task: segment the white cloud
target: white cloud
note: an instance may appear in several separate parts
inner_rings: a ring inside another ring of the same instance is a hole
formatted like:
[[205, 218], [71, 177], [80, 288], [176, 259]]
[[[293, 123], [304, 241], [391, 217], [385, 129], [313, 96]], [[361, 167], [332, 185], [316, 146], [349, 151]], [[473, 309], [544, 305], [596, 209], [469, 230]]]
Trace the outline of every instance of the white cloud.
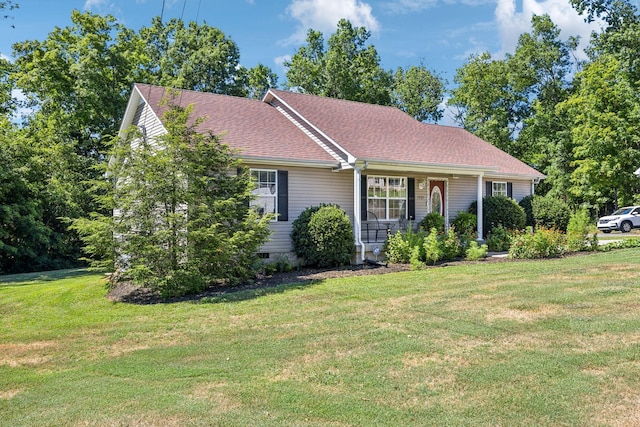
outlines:
[[320, 31], [326, 36], [335, 32], [338, 23], [340, 19], [347, 19], [355, 26], [363, 26], [372, 32], [377, 32], [380, 27], [378, 20], [373, 16], [371, 6], [366, 2], [359, 0], [293, 0], [286, 10], [288, 15], [299, 23], [296, 32], [285, 41], [285, 44], [295, 44], [304, 42], [308, 30], [312, 29]]
[[522, 11], [516, 11], [516, 0], [497, 0], [495, 15], [499, 30], [501, 45], [501, 51], [496, 54], [501, 57], [506, 53], [513, 53], [521, 33], [531, 32], [531, 15], [539, 15], [548, 14], [557, 27], [561, 30], [561, 39], [566, 39], [571, 36], [580, 36], [581, 40], [578, 55], [584, 56], [584, 49], [588, 44], [591, 32], [600, 29], [600, 23], [585, 23], [584, 18], [577, 13], [570, 4], [568, 0], [545, 0], [541, 1], [531, 0], [522, 0]]
[[109, 0], [86, 0], [84, 4], [84, 9], [87, 10], [99, 9], [106, 6], [109, 6]]
[[274, 63], [278, 66], [284, 70], [285, 68], [283, 63], [291, 60], [291, 55], [286, 54], [288, 55], [279, 56], [275, 58], [274, 59]]

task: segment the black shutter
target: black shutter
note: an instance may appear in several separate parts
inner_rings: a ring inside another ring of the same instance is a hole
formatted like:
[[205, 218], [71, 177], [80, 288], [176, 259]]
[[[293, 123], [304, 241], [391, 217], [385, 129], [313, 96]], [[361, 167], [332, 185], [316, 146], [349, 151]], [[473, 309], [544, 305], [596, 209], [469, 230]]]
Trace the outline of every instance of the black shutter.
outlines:
[[278, 214], [277, 221], [288, 221], [288, 171], [283, 171], [279, 170], [277, 173], [278, 193], [278, 203], [277, 210]]
[[507, 182], [507, 195], [509, 198], [513, 198], [513, 184], [511, 182]]
[[492, 181], [487, 181], [486, 184], [486, 197], [488, 197], [492, 196]]
[[367, 201], [367, 176], [365, 175], [361, 175], [361, 193], [360, 202], [361, 216], [361, 220], [366, 221], [367, 219], [367, 208], [368, 210]]
[[411, 220], [415, 220], [415, 178], [408, 178], [407, 183], [408, 196], [407, 207], [407, 213], [408, 217], [407, 219]]

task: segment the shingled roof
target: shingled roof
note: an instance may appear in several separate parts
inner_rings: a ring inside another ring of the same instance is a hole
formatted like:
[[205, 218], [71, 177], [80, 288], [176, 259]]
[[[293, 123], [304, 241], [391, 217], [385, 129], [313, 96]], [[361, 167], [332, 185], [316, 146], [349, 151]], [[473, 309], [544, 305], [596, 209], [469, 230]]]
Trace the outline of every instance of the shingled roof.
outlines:
[[[454, 173], [468, 169], [478, 170], [493, 175], [518, 176], [529, 178], [544, 178], [544, 175], [515, 158], [461, 128], [421, 123], [395, 107], [389, 107], [270, 89], [262, 101], [230, 96], [184, 90], [179, 90], [175, 99], [181, 106], [194, 105], [194, 117], [205, 117], [199, 127], [200, 131], [224, 134], [223, 141], [232, 147], [241, 150], [241, 157], [266, 160], [349, 167], [356, 161], [396, 164], [407, 169], [432, 166], [447, 167]], [[136, 83], [135, 88], [161, 121], [166, 108], [160, 102], [168, 95], [167, 88]]]
[[[223, 135], [222, 140], [232, 148], [241, 150], [240, 157], [287, 161], [316, 162], [337, 167], [338, 162], [323, 149], [308, 138], [302, 131], [270, 105], [259, 100], [186, 90], [176, 90], [174, 101], [181, 106], [193, 105], [193, 118], [205, 118], [197, 130], [204, 132], [212, 132], [217, 135]], [[170, 92], [162, 87], [136, 83], [135, 87], [161, 121], [167, 108], [162, 103], [163, 98], [171, 96]]]
[[271, 89], [264, 100], [274, 100], [282, 102], [359, 160], [413, 164], [446, 165], [454, 167], [470, 167], [489, 170], [496, 174], [524, 176], [543, 179], [544, 175], [492, 145], [461, 128], [421, 123], [395, 107], [389, 107], [315, 96]]

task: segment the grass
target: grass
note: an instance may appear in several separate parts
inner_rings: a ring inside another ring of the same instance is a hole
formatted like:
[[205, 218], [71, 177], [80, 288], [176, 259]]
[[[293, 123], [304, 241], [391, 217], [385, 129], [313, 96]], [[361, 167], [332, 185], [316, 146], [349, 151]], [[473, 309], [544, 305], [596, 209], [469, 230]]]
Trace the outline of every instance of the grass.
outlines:
[[76, 271], [0, 277], [0, 426], [243, 425], [276, 426], [448, 425], [453, 426], [632, 426], [640, 423], [640, 250], [622, 250], [556, 260], [472, 264], [402, 273], [347, 278], [247, 292], [205, 301], [150, 305], [131, 305], [107, 301], [102, 276]]

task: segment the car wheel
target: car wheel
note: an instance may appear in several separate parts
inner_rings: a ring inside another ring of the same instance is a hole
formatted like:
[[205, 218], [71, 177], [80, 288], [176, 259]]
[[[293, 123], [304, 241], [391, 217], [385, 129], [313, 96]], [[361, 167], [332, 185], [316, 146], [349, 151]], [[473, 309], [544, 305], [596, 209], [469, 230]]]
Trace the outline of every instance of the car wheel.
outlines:
[[627, 221], [624, 221], [620, 226], [620, 231], [624, 233], [627, 233], [631, 231], [632, 227], [632, 226], [631, 222]]
[[602, 230], [603, 233], [607, 234], [611, 233], [611, 230]]

